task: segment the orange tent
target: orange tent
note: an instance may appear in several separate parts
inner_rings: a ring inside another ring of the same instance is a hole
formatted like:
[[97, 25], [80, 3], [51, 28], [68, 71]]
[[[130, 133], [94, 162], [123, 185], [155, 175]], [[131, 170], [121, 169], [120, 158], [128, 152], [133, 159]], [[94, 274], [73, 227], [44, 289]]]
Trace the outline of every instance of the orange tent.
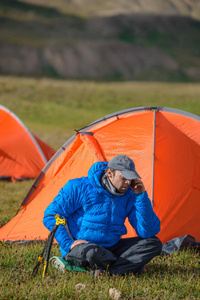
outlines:
[[46, 164], [48, 160], [52, 157], [55, 152], [54, 150], [30, 132], [18, 117], [6, 108], [0, 105], [0, 170], [0, 179], [13, 179], [36, 178]]
[[[24, 208], [9, 222], [0, 230], [0, 240], [5, 241], [45, 240], [49, 234], [42, 222], [44, 210], [57, 194], [61, 187], [70, 179], [87, 175], [88, 170], [95, 161], [110, 160], [114, 155], [125, 154], [131, 157], [135, 162], [137, 170], [141, 176], [153, 205], [154, 210], [161, 221], [161, 230], [158, 236], [164, 243], [176, 237], [188, 234], [200, 241], [200, 225], [199, 221], [200, 211], [200, 117], [178, 110], [160, 107], [142, 107], [118, 112], [103, 118], [78, 131], [76, 135], [66, 142], [45, 167], [30, 190], [23, 202]], [[128, 238], [135, 235], [134, 231], [126, 220]]]

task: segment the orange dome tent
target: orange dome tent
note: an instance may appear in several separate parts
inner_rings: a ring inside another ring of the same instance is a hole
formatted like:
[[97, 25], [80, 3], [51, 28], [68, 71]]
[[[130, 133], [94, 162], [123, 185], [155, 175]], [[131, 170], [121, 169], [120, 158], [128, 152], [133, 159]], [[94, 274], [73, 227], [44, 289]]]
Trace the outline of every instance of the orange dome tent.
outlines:
[[55, 151], [37, 137], [31, 133], [17, 116], [6, 108], [0, 105], [0, 172], [0, 179], [11, 179], [13, 180], [29, 178], [36, 178], [44, 167], [49, 159], [52, 157]]
[[[17, 215], [0, 230], [0, 240], [9, 241], [45, 240], [49, 234], [42, 222], [44, 210], [57, 194], [61, 187], [70, 179], [86, 175], [92, 164], [97, 161], [110, 160], [114, 155], [125, 154], [131, 157], [135, 162], [137, 170], [141, 176], [153, 205], [155, 211], [161, 221], [161, 231], [158, 236], [164, 243], [176, 237], [188, 234], [200, 241], [200, 225], [199, 221], [200, 209], [200, 117], [179, 110], [160, 107], [141, 107], [118, 112], [103, 118], [78, 131], [76, 136], [72, 137], [52, 158], [42, 171], [22, 203], [24, 207]], [[127, 232], [126, 237], [135, 236], [134, 232], [126, 220]]]

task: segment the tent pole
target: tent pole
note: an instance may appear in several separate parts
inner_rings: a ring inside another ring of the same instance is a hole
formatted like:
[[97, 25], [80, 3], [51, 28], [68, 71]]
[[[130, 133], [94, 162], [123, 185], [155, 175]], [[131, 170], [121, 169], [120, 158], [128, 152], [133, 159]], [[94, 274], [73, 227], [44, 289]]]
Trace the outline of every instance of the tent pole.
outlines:
[[152, 198], [151, 196], [152, 202], [152, 206], [153, 208], [154, 194], [154, 173], [155, 157], [155, 136], [156, 120], [156, 111], [158, 110], [154, 109], [154, 120], [153, 135], [153, 159], [152, 174]]

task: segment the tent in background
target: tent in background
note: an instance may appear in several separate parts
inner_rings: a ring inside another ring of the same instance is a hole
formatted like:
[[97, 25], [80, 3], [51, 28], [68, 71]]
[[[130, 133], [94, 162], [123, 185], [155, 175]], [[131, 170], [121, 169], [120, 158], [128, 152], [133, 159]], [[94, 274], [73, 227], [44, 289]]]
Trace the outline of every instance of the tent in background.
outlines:
[[44, 167], [49, 159], [55, 154], [55, 150], [54, 150], [30, 132], [22, 122], [16, 115], [6, 108], [0, 105], [0, 179], [4, 179], [19, 180], [27, 178], [36, 178]]
[[[76, 135], [63, 145], [45, 167], [38, 177], [22, 203], [24, 207], [13, 219], [0, 229], [0, 241], [9, 241], [46, 240], [48, 233], [42, 222], [44, 210], [57, 194], [62, 186], [70, 179], [82, 176], [86, 176], [89, 169], [94, 162], [107, 160], [108, 162], [114, 155], [125, 154], [134, 160], [137, 170], [141, 176], [153, 205], [154, 210], [161, 221], [161, 231], [158, 235], [164, 244], [174, 238], [188, 234], [200, 241], [200, 225], [199, 221], [200, 211], [200, 117], [189, 113], [174, 109], [159, 107], [141, 107], [118, 112], [107, 116], [78, 131]], [[134, 236], [135, 233], [126, 219], [127, 232], [126, 237]]]

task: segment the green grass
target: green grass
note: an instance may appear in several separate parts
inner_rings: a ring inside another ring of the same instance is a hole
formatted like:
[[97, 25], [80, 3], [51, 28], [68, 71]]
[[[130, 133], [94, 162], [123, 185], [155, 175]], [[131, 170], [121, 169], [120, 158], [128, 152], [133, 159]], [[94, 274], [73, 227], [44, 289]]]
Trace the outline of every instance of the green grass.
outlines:
[[200, 115], [200, 84], [167, 83], [122, 82], [115, 83], [111, 82], [104, 83], [100, 83], [81, 81], [73, 81], [46, 79], [30, 79], [11, 77], [0, 77], [0, 90], [1, 104], [5, 106], [16, 114], [32, 132], [56, 149], [60, 148], [68, 138], [75, 134], [74, 130], [79, 129], [100, 118], [106, 115], [117, 111], [134, 107], [147, 106], [162, 106], [176, 108]]
[[[139, 277], [132, 275], [124, 277], [110, 277], [106, 275], [98, 279], [93, 279], [88, 273], [76, 272], [69, 272], [62, 274], [50, 265], [46, 276], [42, 280], [42, 274], [43, 268], [39, 269], [38, 274], [33, 278], [31, 274], [40, 253], [44, 246], [44, 243], [33, 243], [22, 245], [11, 245], [0, 243], [0, 248], [1, 256], [0, 260], [1, 274], [4, 275], [0, 277], [1, 299], [92, 299], [109, 299], [109, 289], [114, 287], [121, 291], [124, 299], [200, 299], [199, 266], [198, 267], [199, 254], [193, 250], [183, 251], [174, 254], [169, 257], [155, 257], [147, 266], [147, 271], [145, 275]], [[79, 283], [86, 284], [86, 288], [81, 292], [76, 292], [75, 285]], [[53, 245], [51, 255], [59, 255], [58, 245]]]
[[[58, 149], [74, 134], [74, 130], [87, 125], [99, 118], [119, 110], [142, 106], [165, 106], [183, 110], [200, 115], [200, 84], [180, 84], [135, 82], [103, 83], [42, 79], [32, 79], [9, 77], [0, 77], [0, 103], [8, 108], [18, 116], [32, 132], [56, 149]], [[199, 253], [192, 250], [178, 252], [169, 257], [157, 257], [147, 265], [147, 273], [140, 277], [132, 276], [111, 278], [107, 275], [97, 280], [93, 279], [89, 274], [70, 272], [64, 275], [60, 274], [56, 269], [50, 267], [46, 277], [42, 280], [42, 267], [36, 277], [32, 278], [31, 273], [45, 244], [37, 242], [25, 244], [11, 244], [0, 243], [0, 279], [1, 299], [109, 299], [109, 288], [115, 287], [121, 291], [125, 299], [200, 299], [199, 262]], [[0, 226], [2, 226], [14, 216], [17, 209], [34, 181], [30, 180], [22, 182], [0, 182]], [[86, 289], [79, 293], [75, 290], [76, 283], [83, 283], [87, 285]], [[54, 244], [51, 255], [59, 255], [59, 246]]]

